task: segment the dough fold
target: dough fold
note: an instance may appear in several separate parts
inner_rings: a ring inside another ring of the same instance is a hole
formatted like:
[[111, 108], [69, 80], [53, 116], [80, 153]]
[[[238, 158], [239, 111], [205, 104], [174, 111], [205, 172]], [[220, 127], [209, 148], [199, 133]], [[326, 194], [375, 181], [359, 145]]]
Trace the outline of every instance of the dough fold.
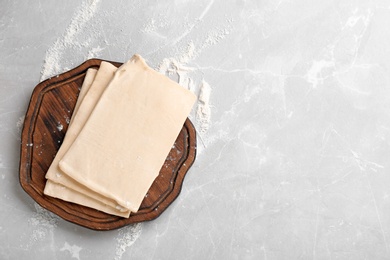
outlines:
[[163, 75], [151, 69], [139, 55], [135, 55], [118, 69], [99, 100], [82, 130], [58, 165], [62, 171], [81, 184], [102, 195], [115, 201], [122, 207], [128, 209], [132, 212], [137, 212], [144, 197], [159, 172], [185, 121], [196, 99], [195, 95]]
[[114, 73], [117, 69], [113, 64], [103, 61], [100, 66], [99, 70], [93, 69], [88, 69], [78, 97], [68, 129], [62, 144], [46, 174], [47, 181], [44, 190], [44, 194], [50, 196], [89, 207], [111, 214], [126, 217], [130, 216], [130, 211], [124, 209], [121, 211], [117, 209], [123, 209], [114, 201], [109, 199], [93, 191], [77, 182], [62, 172], [58, 165], [58, 163], [75, 139], [84, 125], [108, 83], [113, 77]]
[[46, 175], [47, 181], [44, 194], [93, 208], [111, 214], [128, 218], [131, 212], [137, 212], [148, 190], [157, 176], [187, 117], [196, 99], [195, 95], [168, 78], [150, 68], [141, 56], [135, 54], [130, 60], [122, 65], [119, 69], [107, 62], [102, 62], [98, 71], [90, 69], [87, 73], [77, 101], [73, 115], [63, 142]]

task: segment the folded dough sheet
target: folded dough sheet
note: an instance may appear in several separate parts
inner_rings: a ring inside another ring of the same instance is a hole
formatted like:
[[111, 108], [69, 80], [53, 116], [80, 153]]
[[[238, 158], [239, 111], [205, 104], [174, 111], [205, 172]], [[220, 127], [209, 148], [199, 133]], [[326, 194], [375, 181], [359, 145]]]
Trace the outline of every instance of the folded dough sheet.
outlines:
[[80, 184], [62, 172], [58, 165], [58, 163], [62, 158], [78, 135], [91, 113], [96, 104], [100, 98], [104, 90], [113, 77], [117, 68], [110, 63], [102, 61], [98, 71], [91, 69], [88, 70], [81, 88], [77, 102], [66, 134], [62, 144], [53, 161], [46, 175], [47, 181], [44, 191], [44, 194], [64, 200], [100, 210], [109, 214], [116, 215], [123, 217], [129, 217], [130, 211], [122, 208], [114, 201], [97, 193], [85, 186]]
[[180, 86], [165, 76], [158, 73], [149, 67], [139, 55], [135, 55], [118, 69], [108, 63], [102, 63], [92, 82], [88, 72], [82, 88], [88, 85], [85, 96], [81, 92], [76, 107], [63, 143], [46, 176], [48, 180], [45, 189], [45, 194], [93, 208], [112, 214], [128, 218], [130, 212], [137, 212], [145, 195], [158, 174], [196, 99], [195, 95]]

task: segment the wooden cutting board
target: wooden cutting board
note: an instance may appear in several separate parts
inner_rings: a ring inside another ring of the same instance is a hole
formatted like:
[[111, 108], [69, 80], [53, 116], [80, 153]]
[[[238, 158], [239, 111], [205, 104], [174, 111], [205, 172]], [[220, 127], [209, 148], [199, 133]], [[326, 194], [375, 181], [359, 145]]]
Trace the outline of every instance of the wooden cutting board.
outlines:
[[[112, 230], [130, 224], [155, 219], [176, 199], [180, 192], [185, 175], [195, 160], [196, 152], [196, 133], [191, 121], [187, 119], [158, 176], [155, 180], [144, 199], [138, 212], [133, 214], [128, 218], [123, 218], [107, 214], [94, 209], [50, 197], [43, 194], [44, 187], [46, 182], [45, 175], [63, 140], [77, 100], [78, 95], [88, 68], [98, 68], [102, 60], [92, 59], [69, 71], [44, 81], [37, 85], [33, 91], [25, 118], [22, 134], [20, 166], [19, 175], [20, 183], [24, 190], [40, 205], [66, 220], [85, 227], [96, 230]], [[122, 63], [110, 62], [119, 68]]]

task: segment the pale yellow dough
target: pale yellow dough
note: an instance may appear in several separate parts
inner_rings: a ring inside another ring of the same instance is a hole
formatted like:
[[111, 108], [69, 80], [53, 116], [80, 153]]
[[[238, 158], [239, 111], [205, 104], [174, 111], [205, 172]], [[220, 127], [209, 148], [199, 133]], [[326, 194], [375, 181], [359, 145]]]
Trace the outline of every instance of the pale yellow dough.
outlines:
[[[95, 79], [96, 75], [98, 71], [99, 70], [91, 68], [87, 70], [82, 86], [79, 93], [75, 107], [73, 111], [73, 115], [76, 115], [84, 98], [88, 92]], [[69, 126], [72, 125], [73, 119], [74, 121], [75, 116], [72, 116]]]
[[[196, 99], [195, 95], [171, 80], [148, 67], [143, 59], [136, 54], [132, 59], [124, 64], [118, 69], [75, 140], [59, 162], [59, 167], [63, 172], [81, 185], [133, 212], [137, 212], [145, 195], [158, 174]], [[85, 101], [86, 95], [77, 114], [81, 113], [81, 107]]]
[[98, 72], [93, 69], [89, 69], [83, 83], [73, 115], [63, 142], [46, 175], [47, 181], [44, 191], [44, 194], [100, 210], [107, 213], [124, 217], [129, 217], [130, 210], [124, 210], [114, 201], [99, 194], [80, 184], [62, 172], [58, 167], [58, 163], [75, 139], [84, 125], [108, 83], [112, 78], [117, 68], [108, 62], [102, 62]]

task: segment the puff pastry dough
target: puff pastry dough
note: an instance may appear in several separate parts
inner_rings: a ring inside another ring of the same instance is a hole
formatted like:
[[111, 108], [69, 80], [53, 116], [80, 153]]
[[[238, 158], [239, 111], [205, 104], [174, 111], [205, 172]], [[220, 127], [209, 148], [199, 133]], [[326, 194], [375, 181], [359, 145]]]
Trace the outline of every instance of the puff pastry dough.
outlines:
[[79, 94], [71, 120], [66, 134], [62, 144], [53, 161], [46, 175], [47, 180], [43, 194], [96, 209], [107, 213], [124, 217], [129, 217], [130, 211], [126, 210], [117, 210], [121, 208], [115, 202], [93, 191], [70, 178], [59, 169], [58, 163], [75, 139], [84, 125], [90, 114], [110, 80], [112, 79], [117, 68], [110, 63], [102, 61], [99, 70], [91, 69], [88, 70]]
[[137, 212], [145, 195], [157, 176], [197, 97], [168, 78], [151, 69], [139, 55], [135, 55], [118, 69], [110, 63], [102, 62], [98, 71], [88, 70], [70, 123], [64, 140], [46, 175], [47, 181], [44, 194], [100, 210], [107, 213], [128, 218], [131, 212]]
[[191, 109], [196, 99], [195, 95], [163, 75], [151, 69], [139, 55], [136, 55], [118, 69], [99, 100], [81, 131], [59, 163], [60, 169], [68, 176], [97, 193], [116, 202], [122, 207], [136, 213], [144, 197], [159, 172]]

